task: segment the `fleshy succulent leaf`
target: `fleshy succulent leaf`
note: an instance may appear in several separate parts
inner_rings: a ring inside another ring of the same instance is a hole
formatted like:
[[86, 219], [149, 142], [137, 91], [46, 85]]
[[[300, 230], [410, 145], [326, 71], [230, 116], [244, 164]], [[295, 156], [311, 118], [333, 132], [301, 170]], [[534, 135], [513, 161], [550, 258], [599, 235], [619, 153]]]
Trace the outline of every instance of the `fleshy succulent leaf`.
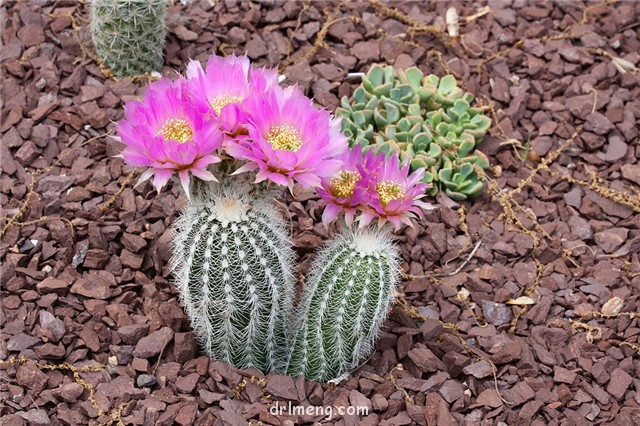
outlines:
[[441, 78], [439, 83], [438, 88], [439, 91], [445, 93], [443, 94], [448, 94], [452, 92], [456, 89], [456, 81], [454, 77], [450, 75], [448, 75]]

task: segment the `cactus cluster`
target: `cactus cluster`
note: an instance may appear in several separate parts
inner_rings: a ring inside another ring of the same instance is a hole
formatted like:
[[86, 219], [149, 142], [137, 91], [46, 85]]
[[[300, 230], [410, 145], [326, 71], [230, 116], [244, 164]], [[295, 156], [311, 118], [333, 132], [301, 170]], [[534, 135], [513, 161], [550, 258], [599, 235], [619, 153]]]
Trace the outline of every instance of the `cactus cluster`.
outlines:
[[357, 367], [360, 361], [371, 354], [383, 322], [395, 298], [399, 272], [399, 255], [386, 233], [377, 230], [359, 229], [340, 234], [324, 249], [319, 253], [312, 266], [312, 270], [295, 317], [298, 322], [291, 352], [287, 373], [293, 376], [304, 374], [305, 378], [323, 382], [339, 377]]
[[[341, 123], [326, 111], [320, 110], [296, 87], [280, 88], [276, 70], [252, 68], [248, 57], [232, 55], [224, 58], [213, 55], [204, 69], [196, 60], [189, 63], [186, 76], [173, 81], [165, 77], [150, 84], [142, 100], [129, 100], [125, 106], [125, 117], [118, 125], [118, 133], [125, 147], [120, 157], [130, 166], [145, 167], [139, 182], [151, 179], [158, 192], [175, 176], [185, 192], [188, 204], [173, 226], [172, 269], [179, 296], [203, 350], [212, 358], [243, 368], [254, 368], [266, 374], [287, 372], [323, 382], [346, 375], [373, 351], [374, 344], [395, 296], [399, 272], [399, 255], [389, 234], [393, 225], [397, 230], [431, 206], [421, 200], [429, 186], [422, 181], [424, 169], [409, 173], [409, 165], [371, 150], [364, 153], [359, 144], [349, 149], [347, 138], [340, 130]], [[294, 184], [317, 189], [325, 225], [343, 213], [348, 228], [359, 222], [359, 229], [342, 231], [317, 257], [296, 308], [294, 286], [297, 281], [297, 265], [285, 222], [276, 210], [277, 186], [292, 188]], [[453, 127], [458, 122], [440, 119]]]
[[356, 89], [351, 99], [344, 97], [335, 115], [342, 117], [342, 130], [349, 138], [351, 144], [360, 144], [367, 149], [390, 153], [398, 152], [402, 161], [409, 162], [413, 171], [425, 167], [424, 182], [433, 184], [427, 194], [434, 195], [441, 189], [452, 199], [462, 200], [479, 195], [483, 189], [483, 183], [474, 170], [474, 166], [485, 168], [489, 167], [488, 157], [475, 148], [490, 127], [490, 119], [482, 114], [482, 109], [472, 106], [474, 97], [457, 86], [455, 78], [449, 75], [440, 78], [434, 75], [425, 75], [415, 67], [395, 73], [393, 67], [375, 65], [362, 80], [361, 86]]
[[164, 49], [166, 33], [165, 19], [166, 15], [167, 0], [91, 0], [91, 17], [90, 32], [96, 52], [100, 58], [116, 77], [126, 77], [160, 70], [164, 62]]
[[293, 288], [295, 280], [293, 273], [294, 256], [290, 241], [285, 232], [286, 226], [273, 205], [263, 197], [251, 196], [251, 187], [234, 182], [217, 186], [205, 185], [199, 195], [195, 195], [174, 225], [174, 254], [172, 263], [181, 301], [191, 321], [195, 333], [207, 354], [218, 360], [228, 362], [240, 368], [253, 367], [265, 372], [283, 372], [286, 364], [289, 316], [293, 302]]

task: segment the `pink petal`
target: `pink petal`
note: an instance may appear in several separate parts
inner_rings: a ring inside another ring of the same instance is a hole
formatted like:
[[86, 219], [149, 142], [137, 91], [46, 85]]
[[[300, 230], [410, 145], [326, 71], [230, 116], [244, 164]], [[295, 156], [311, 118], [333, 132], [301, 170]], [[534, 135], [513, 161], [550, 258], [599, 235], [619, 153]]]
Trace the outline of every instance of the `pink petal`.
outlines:
[[210, 172], [208, 170], [196, 168], [191, 168], [193, 169], [190, 169], [191, 174], [200, 179], [206, 181], [211, 181], [216, 182], [218, 181], [216, 177]]
[[355, 217], [356, 210], [352, 208], [345, 210], [345, 218], [346, 224], [350, 227], [352, 226], [354, 221]]
[[188, 170], [182, 170], [179, 172], [179, 176], [182, 187], [186, 194], [188, 199], [190, 200], [190, 191], [189, 187], [190, 179]]
[[149, 169], [144, 172], [141, 175], [134, 187], [136, 187], [146, 181], [154, 175], [155, 171], [156, 170], [150, 169]]
[[403, 216], [405, 215], [401, 216], [400, 215], [400, 220], [407, 225], [412, 228], [414, 228], [414, 224], [412, 220], [407, 216]]
[[322, 217], [322, 221], [324, 225], [328, 228], [330, 222], [332, 222], [339, 214], [341, 210], [341, 208], [335, 204], [329, 203], [325, 208]]
[[361, 228], [369, 224], [377, 215], [373, 213], [369, 212], [362, 212], [358, 219], [360, 223]]
[[247, 172], [256, 170], [258, 167], [258, 165], [252, 162], [249, 162], [244, 165], [232, 173], [232, 175], [235, 175]]
[[414, 199], [413, 204], [418, 206], [426, 210], [433, 210], [437, 207], [427, 202], [419, 201], [420, 200], [415, 200]]
[[153, 183], [158, 193], [160, 192], [162, 187], [169, 181], [172, 175], [172, 171], [170, 170], [156, 170], [155, 173], [154, 181]]
[[274, 172], [267, 170], [261, 170], [257, 172], [255, 183], [257, 183], [267, 179], [277, 184], [284, 186], [288, 186], [294, 182], [292, 180], [279, 173]]
[[321, 185], [321, 181], [318, 176], [311, 173], [303, 173], [296, 175], [294, 179], [303, 186], [308, 187], [318, 187]]

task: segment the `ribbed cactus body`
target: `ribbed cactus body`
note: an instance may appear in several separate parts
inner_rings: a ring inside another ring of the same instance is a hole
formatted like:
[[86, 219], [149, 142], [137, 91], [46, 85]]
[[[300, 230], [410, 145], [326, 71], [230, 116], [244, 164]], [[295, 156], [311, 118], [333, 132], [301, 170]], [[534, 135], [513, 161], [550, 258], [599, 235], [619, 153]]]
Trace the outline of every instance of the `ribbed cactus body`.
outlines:
[[98, 55], [117, 77], [131, 76], [153, 71], [159, 71], [164, 63], [164, 49], [166, 33], [165, 21], [167, 0], [91, 0], [91, 36]]
[[234, 187], [217, 185], [206, 187], [201, 195], [194, 196], [174, 226], [175, 233], [173, 266], [180, 298], [192, 322], [192, 326], [203, 348], [211, 358], [230, 363], [239, 368], [254, 367], [264, 372], [283, 371], [288, 350], [286, 344], [289, 331], [285, 322], [289, 317], [293, 301], [294, 270], [295, 264], [291, 243], [285, 233], [285, 224], [270, 201], [249, 196], [250, 188], [241, 184]]
[[368, 229], [343, 232], [320, 253], [314, 263], [296, 315], [299, 322], [290, 356], [287, 373], [294, 376], [305, 375], [305, 379], [325, 382], [338, 377], [355, 368], [361, 360], [371, 354], [382, 325], [395, 298], [399, 269], [399, 255], [386, 232]]

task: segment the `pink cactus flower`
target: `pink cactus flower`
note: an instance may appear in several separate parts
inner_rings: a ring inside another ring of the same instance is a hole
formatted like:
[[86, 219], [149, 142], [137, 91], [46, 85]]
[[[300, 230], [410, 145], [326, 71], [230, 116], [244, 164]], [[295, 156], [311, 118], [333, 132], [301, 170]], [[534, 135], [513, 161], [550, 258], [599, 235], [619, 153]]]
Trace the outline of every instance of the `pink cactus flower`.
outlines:
[[363, 168], [363, 155], [361, 145], [358, 144], [349, 150], [344, 152], [338, 159], [342, 161], [342, 165], [338, 171], [331, 177], [324, 177], [321, 181], [321, 187], [317, 188], [317, 192], [321, 199], [318, 204], [326, 206], [321, 219], [326, 226], [338, 216], [341, 212], [344, 212], [346, 224], [350, 227], [354, 221], [357, 210], [368, 197], [367, 189], [367, 183], [363, 176], [366, 172]]
[[210, 114], [219, 124], [223, 131], [233, 136], [245, 134], [246, 117], [243, 111], [242, 104], [249, 96], [259, 94], [277, 85], [277, 69], [252, 69], [248, 56], [238, 56], [232, 55], [225, 57], [213, 55], [208, 59], [205, 72], [199, 61], [191, 60], [187, 67], [186, 73], [188, 81], [187, 90], [196, 108], [203, 114]]
[[158, 192], [170, 179], [173, 173], [177, 173], [185, 193], [189, 196], [190, 175], [208, 181], [217, 180], [207, 169], [208, 166], [221, 160], [215, 153], [222, 143], [222, 135], [216, 123], [199, 113], [186, 98], [183, 89], [184, 79], [174, 81], [164, 78], [149, 85], [142, 101], [129, 101], [124, 108], [125, 118], [118, 123], [118, 133], [126, 147], [121, 155], [127, 164], [134, 166], [149, 167], [142, 175], [139, 182], [143, 182], [153, 176], [153, 183]]
[[369, 208], [365, 208], [359, 217], [360, 225], [365, 226], [377, 217], [379, 227], [388, 221], [398, 230], [403, 222], [412, 227], [411, 219], [415, 217], [423, 217], [422, 208], [431, 209], [431, 205], [420, 200], [429, 186], [421, 181], [424, 176], [424, 169], [420, 169], [408, 176], [409, 164], [401, 165], [397, 154], [387, 159], [384, 151], [376, 155], [371, 149], [365, 156], [363, 170], [367, 171], [365, 178], [367, 182], [369, 198], [368, 203]]
[[347, 147], [347, 139], [340, 131], [340, 120], [332, 119], [328, 111], [315, 109], [310, 100], [295, 87], [270, 90], [261, 96], [251, 97], [245, 101], [244, 106], [249, 116], [249, 137], [230, 144], [226, 147], [228, 153], [236, 159], [248, 161], [236, 173], [257, 170], [256, 183], [266, 180], [291, 188], [295, 182], [308, 187], [318, 187], [321, 183], [321, 178], [332, 176], [339, 168], [342, 162], [337, 158]]

